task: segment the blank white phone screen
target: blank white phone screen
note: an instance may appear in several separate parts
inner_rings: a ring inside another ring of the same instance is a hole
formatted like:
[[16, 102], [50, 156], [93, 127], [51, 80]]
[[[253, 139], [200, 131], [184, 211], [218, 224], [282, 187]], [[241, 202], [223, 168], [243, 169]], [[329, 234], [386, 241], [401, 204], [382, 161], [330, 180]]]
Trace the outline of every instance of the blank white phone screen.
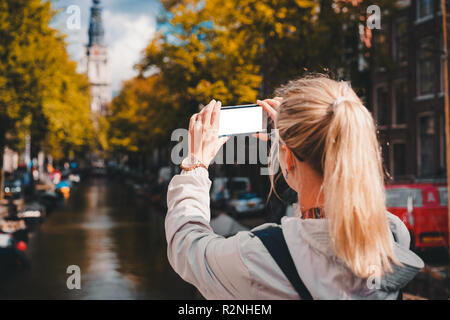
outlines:
[[263, 111], [262, 107], [241, 107], [226, 109], [222, 109], [220, 113], [219, 132], [219, 136], [225, 136], [249, 133], [254, 133], [263, 131]]

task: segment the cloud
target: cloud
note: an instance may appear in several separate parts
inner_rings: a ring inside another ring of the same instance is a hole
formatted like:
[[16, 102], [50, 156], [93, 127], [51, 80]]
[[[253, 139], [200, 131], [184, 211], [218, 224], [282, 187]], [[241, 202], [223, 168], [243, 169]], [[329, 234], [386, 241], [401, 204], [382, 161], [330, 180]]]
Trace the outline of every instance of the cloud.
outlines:
[[156, 28], [156, 23], [154, 17], [147, 16], [143, 15], [139, 16], [132, 16], [128, 14], [119, 13], [115, 13], [111, 11], [104, 11], [104, 20], [106, 36], [106, 42], [109, 46], [110, 69], [112, 80], [113, 91], [120, 89], [122, 81], [131, 78], [137, 74], [133, 67], [140, 60], [142, 52], [154, 35]]

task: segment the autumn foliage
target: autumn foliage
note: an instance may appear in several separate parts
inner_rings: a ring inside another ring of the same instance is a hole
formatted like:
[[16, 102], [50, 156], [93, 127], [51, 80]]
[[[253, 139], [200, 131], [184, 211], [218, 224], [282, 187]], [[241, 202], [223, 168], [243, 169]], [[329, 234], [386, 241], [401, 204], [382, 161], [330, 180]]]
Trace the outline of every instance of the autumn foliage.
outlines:
[[[173, 129], [187, 126], [189, 115], [198, 111], [199, 106], [208, 102], [213, 98], [221, 100], [224, 105], [254, 103], [257, 98], [269, 97], [278, 85], [307, 72], [327, 72], [344, 79], [352, 80], [353, 84], [364, 89], [368, 76], [359, 70], [360, 55], [367, 56], [370, 49], [362, 44], [366, 12], [369, 1], [307, 0], [162, 0], [164, 9], [159, 20], [158, 33], [146, 48], [141, 61], [136, 66], [141, 75], [125, 84], [119, 96], [113, 101], [109, 118], [111, 150], [138, 152], [167, 142]], [[385, 7], [391, 1], [374, 1]]]

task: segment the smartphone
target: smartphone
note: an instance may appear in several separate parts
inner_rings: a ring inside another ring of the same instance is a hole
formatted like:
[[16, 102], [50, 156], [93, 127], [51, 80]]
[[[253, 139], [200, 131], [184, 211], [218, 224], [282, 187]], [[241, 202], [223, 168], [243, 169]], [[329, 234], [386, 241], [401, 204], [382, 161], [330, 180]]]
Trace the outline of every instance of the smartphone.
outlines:
[[254, 104], [249, 105], [229, 106], [222, 107], [220, 112], [219, 133], [219, 137], [245, 134], [249, 134], [261, 132], [265, 132], [267, 127], [267, 115], [261, 106]]

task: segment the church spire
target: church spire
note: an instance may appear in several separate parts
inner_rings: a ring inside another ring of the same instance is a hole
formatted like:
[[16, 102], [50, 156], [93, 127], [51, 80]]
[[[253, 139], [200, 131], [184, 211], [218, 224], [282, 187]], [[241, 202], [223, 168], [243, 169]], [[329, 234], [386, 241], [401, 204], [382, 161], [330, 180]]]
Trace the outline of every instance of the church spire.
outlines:
[[106, 114], [108, 104], [111, 100], [111, 84], [109, 70], [109, 62], [107, 48], [104, 42], [104, 31], [102, 17], [102, 9], [100, 5], [100, 0], [93, 0], [93, 5], [91, 9], [91, 14], [89, 30], [89, 42], [86, 48], [86, 70], [91, 86], [91, 110], [95, 113]]
[[89, 41], [88, 48], [96, 44], [102, 46], [104, 45], [104, 31], [102, 17], [102, 9], [100, 5], [100, 0], [93, 0], [93, 5], [91, 8], [91, 15], [89, 29]]

